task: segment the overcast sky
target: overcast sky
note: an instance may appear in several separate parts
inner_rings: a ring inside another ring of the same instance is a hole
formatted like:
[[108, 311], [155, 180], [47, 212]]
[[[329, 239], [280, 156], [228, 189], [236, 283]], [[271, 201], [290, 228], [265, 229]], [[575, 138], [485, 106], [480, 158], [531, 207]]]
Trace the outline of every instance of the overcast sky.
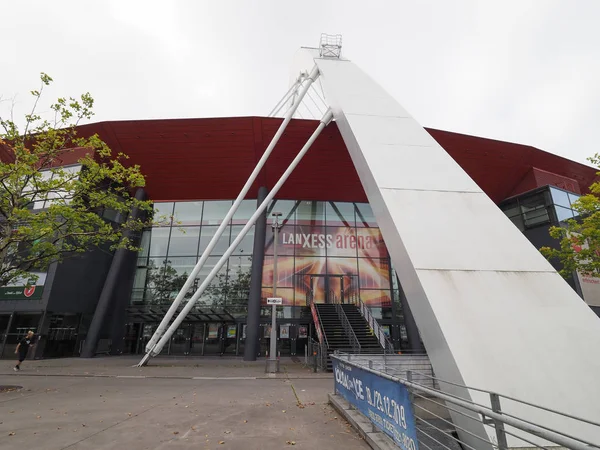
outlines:
[[[28, 92], [36, 87], [39, 71], [48, 72], [56, 81], [48, 92], [48, 98], [90, 91], [96, 100], [96, 120], [261, 115], [266, 115], [288, 88], [291, 61], [299, 46], [317, 46], [321, 32], [343, 35], [343, 55], [357, 63], [386, 89], [424, 126], [527, 144], [582, 162], [600, 149], [597, 138], [600, 122], [600, 0], [529, 1], [439, 0], [342, 1], [232, 0], [189, 1], [117, 0], [56, 1], [0, 0], [0, 94], [4, 99], [16, 97], [17, 112], [24, 112], [30, 103]], [[0, 103], [0, 111], [5, 112], [9, 102]]]

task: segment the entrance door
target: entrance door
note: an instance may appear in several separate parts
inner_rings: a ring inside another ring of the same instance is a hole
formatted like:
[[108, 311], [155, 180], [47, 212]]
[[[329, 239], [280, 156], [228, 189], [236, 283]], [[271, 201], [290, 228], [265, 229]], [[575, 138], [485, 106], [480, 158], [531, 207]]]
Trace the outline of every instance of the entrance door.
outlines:
[[310, 275], [310, 287], [315, 303], [350, 303], [355, 293], [356, 279], [355, 275], [335, 275]]

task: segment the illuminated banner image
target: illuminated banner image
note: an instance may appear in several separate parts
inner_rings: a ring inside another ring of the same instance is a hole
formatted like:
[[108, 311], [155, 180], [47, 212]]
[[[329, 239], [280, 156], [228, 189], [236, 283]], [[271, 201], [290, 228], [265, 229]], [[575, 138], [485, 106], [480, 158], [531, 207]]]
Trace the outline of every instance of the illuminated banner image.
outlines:
[[332, 358], [335, 383], [335, 392], [340, 395], [371, 421], [375, 426], [392, 438], [399, 447], [404, 450], [417, 450], [418, 448], [414, 415], [407, 388], [399, 383], [380, 377], [375, 374]]
[[[299, 225], [285, 225], [280, 229], [277, 248], [278, 255], [277, 270], [277, 296], [282, 297], [285, 305], [305, 306], [309, 296], [312, 295], [315, 302], [320, 303], [332, 298], [348, 300], [359, 295], [364, 302], [375, 307], [391, 305], [390, 292], [390, 270], [388, 254], [382, 237], [378, 228], [335, 227]], [[266, 253], [263, 270], [263, 297], [271, 296], [273, 283], [273, 234], [269, 231], [266, 244]]]

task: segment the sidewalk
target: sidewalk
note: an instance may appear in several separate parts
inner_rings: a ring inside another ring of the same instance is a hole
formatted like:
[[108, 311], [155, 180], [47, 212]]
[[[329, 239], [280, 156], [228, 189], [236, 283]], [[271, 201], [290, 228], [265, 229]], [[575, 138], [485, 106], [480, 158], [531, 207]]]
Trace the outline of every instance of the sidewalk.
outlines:
[[246, 378], [250, 379], [273, 378], [295, 379], [308, 378], [323, 378], [330, 379], [333, 374], [320, 372], [314, 373], [312, 368], [304, 366], [299, 359], [285, 358], [280, 359], [280, 374], [265, 374], [266, 361], [264, 357], [254, 362], [246, 362], [239, 357], [159, 357], [152, 359], [146, 367], [135, 367], [142, 356], [125, 355], [127, 356], [116, 356], [98, 357], [89, 359], [79, 358], [68, 358], [41, 360], [26, 360], [22, 366], [23, 370], [18, 373], [13, 372], [14, 361], [8, 360], [0, 360], [0, 375], [59, 376], [162, 378], [196, 379], [209, 378]]
[[130, 367], [139, 361], [139, 357], [122, 356], [88, 359], [77, 358], [31, 361], [25, 361], [21, 373], [12, 371], [13, 361], [0, 360], [0, 385], [7, 388], [0, 392], [0, 447], [4, 450], [31, 448], [50, 450], [112, 450], [121, 448], [159, 450], [194, 449], [278, 450], [292, 447], [302, 449], [327, 448], [331, 450], [368, 449], [366, 443], [328, 404], [327, 395], [334, 389], [331, 373], [317, 373], [290, 359], [281, 359], [281, 373], [274, 375], [265, 374], [265, 360], [247, 363], [238, 358], [156, 358], [145, 368]]

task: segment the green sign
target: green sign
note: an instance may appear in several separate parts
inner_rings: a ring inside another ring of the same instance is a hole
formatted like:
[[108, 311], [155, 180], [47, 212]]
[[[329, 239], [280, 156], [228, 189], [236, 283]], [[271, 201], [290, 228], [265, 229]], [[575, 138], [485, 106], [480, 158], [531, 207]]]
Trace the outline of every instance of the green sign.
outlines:
[[27, 286], [5, 287], [0, 287], [0, 301], [21, 300], [41, 300], [44, 286], [42, 285], [36, 285], [38, 286], [25, 287]]

